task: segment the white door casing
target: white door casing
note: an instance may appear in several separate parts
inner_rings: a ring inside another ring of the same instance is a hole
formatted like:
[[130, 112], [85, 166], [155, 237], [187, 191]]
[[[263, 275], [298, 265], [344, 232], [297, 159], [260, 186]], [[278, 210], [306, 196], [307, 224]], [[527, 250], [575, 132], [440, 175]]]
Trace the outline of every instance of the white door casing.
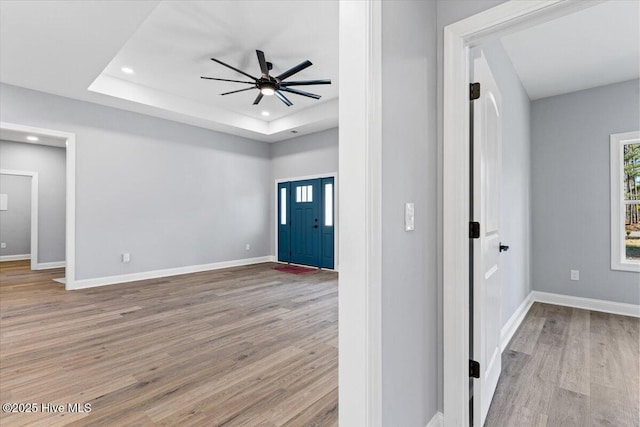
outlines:
[[497, 384], [501, 369], [501, 352], [500, 348], [501, 326], [501, 303], [502, 271], [500, 265], [500, 202], [502, 142], [502, 109], [501, 96], [484, 54], [480, 53], [473, 61], [473, 81], [480, 83], [480, 98], [474, 101], [473, 112], [473, 220], [480, 223], [480, 237], [473, 241], [473, 357], [480, 365], [480, 378], [474, 380], [473, 393], [473, 412], [474, 426], [482, 426], [488, 412]]
[[469, 306], [469, 232], [468, 228], [470, 195], [469, 134], [469, 72], [470, 66], [469, 49], [487, 41], [602, 3], [603, 0], [510, 0], [444, 27], [443, 68], [443, 98], [442, 149], [443, 153], [442, 182], [442, 206], [443, 241], [442, 254], [443, 348], [443, 419], [445, 427], [463, 427], [469, 425]]

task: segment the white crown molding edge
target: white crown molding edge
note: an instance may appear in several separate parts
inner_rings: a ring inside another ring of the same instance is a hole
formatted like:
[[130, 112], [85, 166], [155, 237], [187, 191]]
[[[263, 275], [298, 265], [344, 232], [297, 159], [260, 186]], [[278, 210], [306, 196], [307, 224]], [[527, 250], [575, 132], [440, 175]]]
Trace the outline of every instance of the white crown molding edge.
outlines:
[[[130, 106], [135, 106], [134, 111], [209, 129], [233, 134], [266, 142], [274, 142], [338, 126], [338, 98], [334, 98], [316, 105], [301, 110], [281, 118], [270, 121], [265, 121], [218, 107], [209, 105], [101, 73], [89, 87], [87, 91], [110, 97], [120, 102], [125, 102]], [[289, 130], [298, 130], [298, 134], [289, 134]]]

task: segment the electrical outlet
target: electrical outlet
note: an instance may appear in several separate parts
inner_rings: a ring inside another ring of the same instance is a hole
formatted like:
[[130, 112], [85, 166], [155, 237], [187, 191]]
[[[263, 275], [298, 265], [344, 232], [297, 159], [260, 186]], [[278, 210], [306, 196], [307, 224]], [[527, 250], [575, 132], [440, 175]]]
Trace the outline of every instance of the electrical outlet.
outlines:
[[573, 281], [578, 281], [579, 279], [579, 270], [570, 270], [570, 279]]
[[3, 242], [1, 243], [0, 244], [0, 248], [5, 249], [7, 246], [8, 245], [4, 242]]
[[249, 251], [250, 249], [250, 245], [248, 242], [245, 246], [245, 250]]
[[130, 254], [131, 253], [122, 253], [121, 258], [121, 262], [124, 263], [129, 263], [131, 259]]

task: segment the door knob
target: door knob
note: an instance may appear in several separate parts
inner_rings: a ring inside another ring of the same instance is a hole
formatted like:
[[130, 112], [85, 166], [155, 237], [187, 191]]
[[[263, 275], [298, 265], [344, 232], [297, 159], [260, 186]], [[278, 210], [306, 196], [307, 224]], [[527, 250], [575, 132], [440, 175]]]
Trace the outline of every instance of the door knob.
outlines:
[[318, 228], [319, 227], [316, 223], [313, 227], [314, 228]]
[[503, 245], [500, 241], [499, 248], [499, 252], [509, 251], [507, 250], [509, 250], [509, 246], [507, 245]]

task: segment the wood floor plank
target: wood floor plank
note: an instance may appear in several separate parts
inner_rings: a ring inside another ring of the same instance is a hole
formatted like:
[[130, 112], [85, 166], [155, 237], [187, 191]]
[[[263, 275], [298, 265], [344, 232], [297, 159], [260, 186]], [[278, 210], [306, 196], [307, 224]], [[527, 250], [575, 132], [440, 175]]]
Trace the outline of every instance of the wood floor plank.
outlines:
[[522, 330], [521, 333], [515, 334], [509, 346], [510, 350], [530, 355], [532, 354], [538, 341], [541, 332], [546, 322], [546, 317], [530, 313], [527, 316], [527, 321], [524, 321], [521, 326]]
[[[512, 343], [502, 355], [503, 370], [484, 426], [524, 427], [531, 426], [640, 426], [640, 319], [547, 304], [534, 303], [514, 337]], [[531, 351], [530, 355], [512, 350], [515, 342], [521, 350]], [[540, 319], [545, 319], [543, 327], [539, 328]], [[532, 348], [530, 342], [536, 342]]]
[[558, 387], [553, 392], [550, 405], [547, 424], [551, 426], [580, 427], [589, 425], [590, 400], [588, 396]]
[[564, 389], [588, 396], [590, 393], [590, 370], [584, 368], [590, 365], [590, 314], [588, 310], [583, 310], [573, 308], [572, 312], [564, 351], [560, 365], [560, 371], [559, 386]]
[[490, 408], [485, 424], [491, 426], [508, 423], [513, 423], [517, 421], [510, 418], [517, 415], [520, 411], [512, 405], [513, 397], [521, 386], [520, 377], [525, 371], [531, 356], [526, 354], [507, 349], [502, 355], [502, 369], [499, 381]]
[[628, 394], [623, 389], [609, 387], [594, 383], [592, 386], [592, 392], [590, 401], [591, 409], [591, 426], [637, 427], [640, 422], [640, 413], [636, 412]]
[[267, 263], [69, 292], [52, 279], [64, 276], [64, 269], [31, 272], [27, 262], [0, 263], [0, 397], [1, 401], [87, 402], [93, 404], [90, 414], [3, 414], [0, 419], [1, 426], [39, 425], [114, 426], [180, 425], [185, 426], [245, 425], [273, 427], [296, 419], [323, 426], [337, 425], [337, 273], [322, 271], [301, 276], [274, 270], [275, 263]]

